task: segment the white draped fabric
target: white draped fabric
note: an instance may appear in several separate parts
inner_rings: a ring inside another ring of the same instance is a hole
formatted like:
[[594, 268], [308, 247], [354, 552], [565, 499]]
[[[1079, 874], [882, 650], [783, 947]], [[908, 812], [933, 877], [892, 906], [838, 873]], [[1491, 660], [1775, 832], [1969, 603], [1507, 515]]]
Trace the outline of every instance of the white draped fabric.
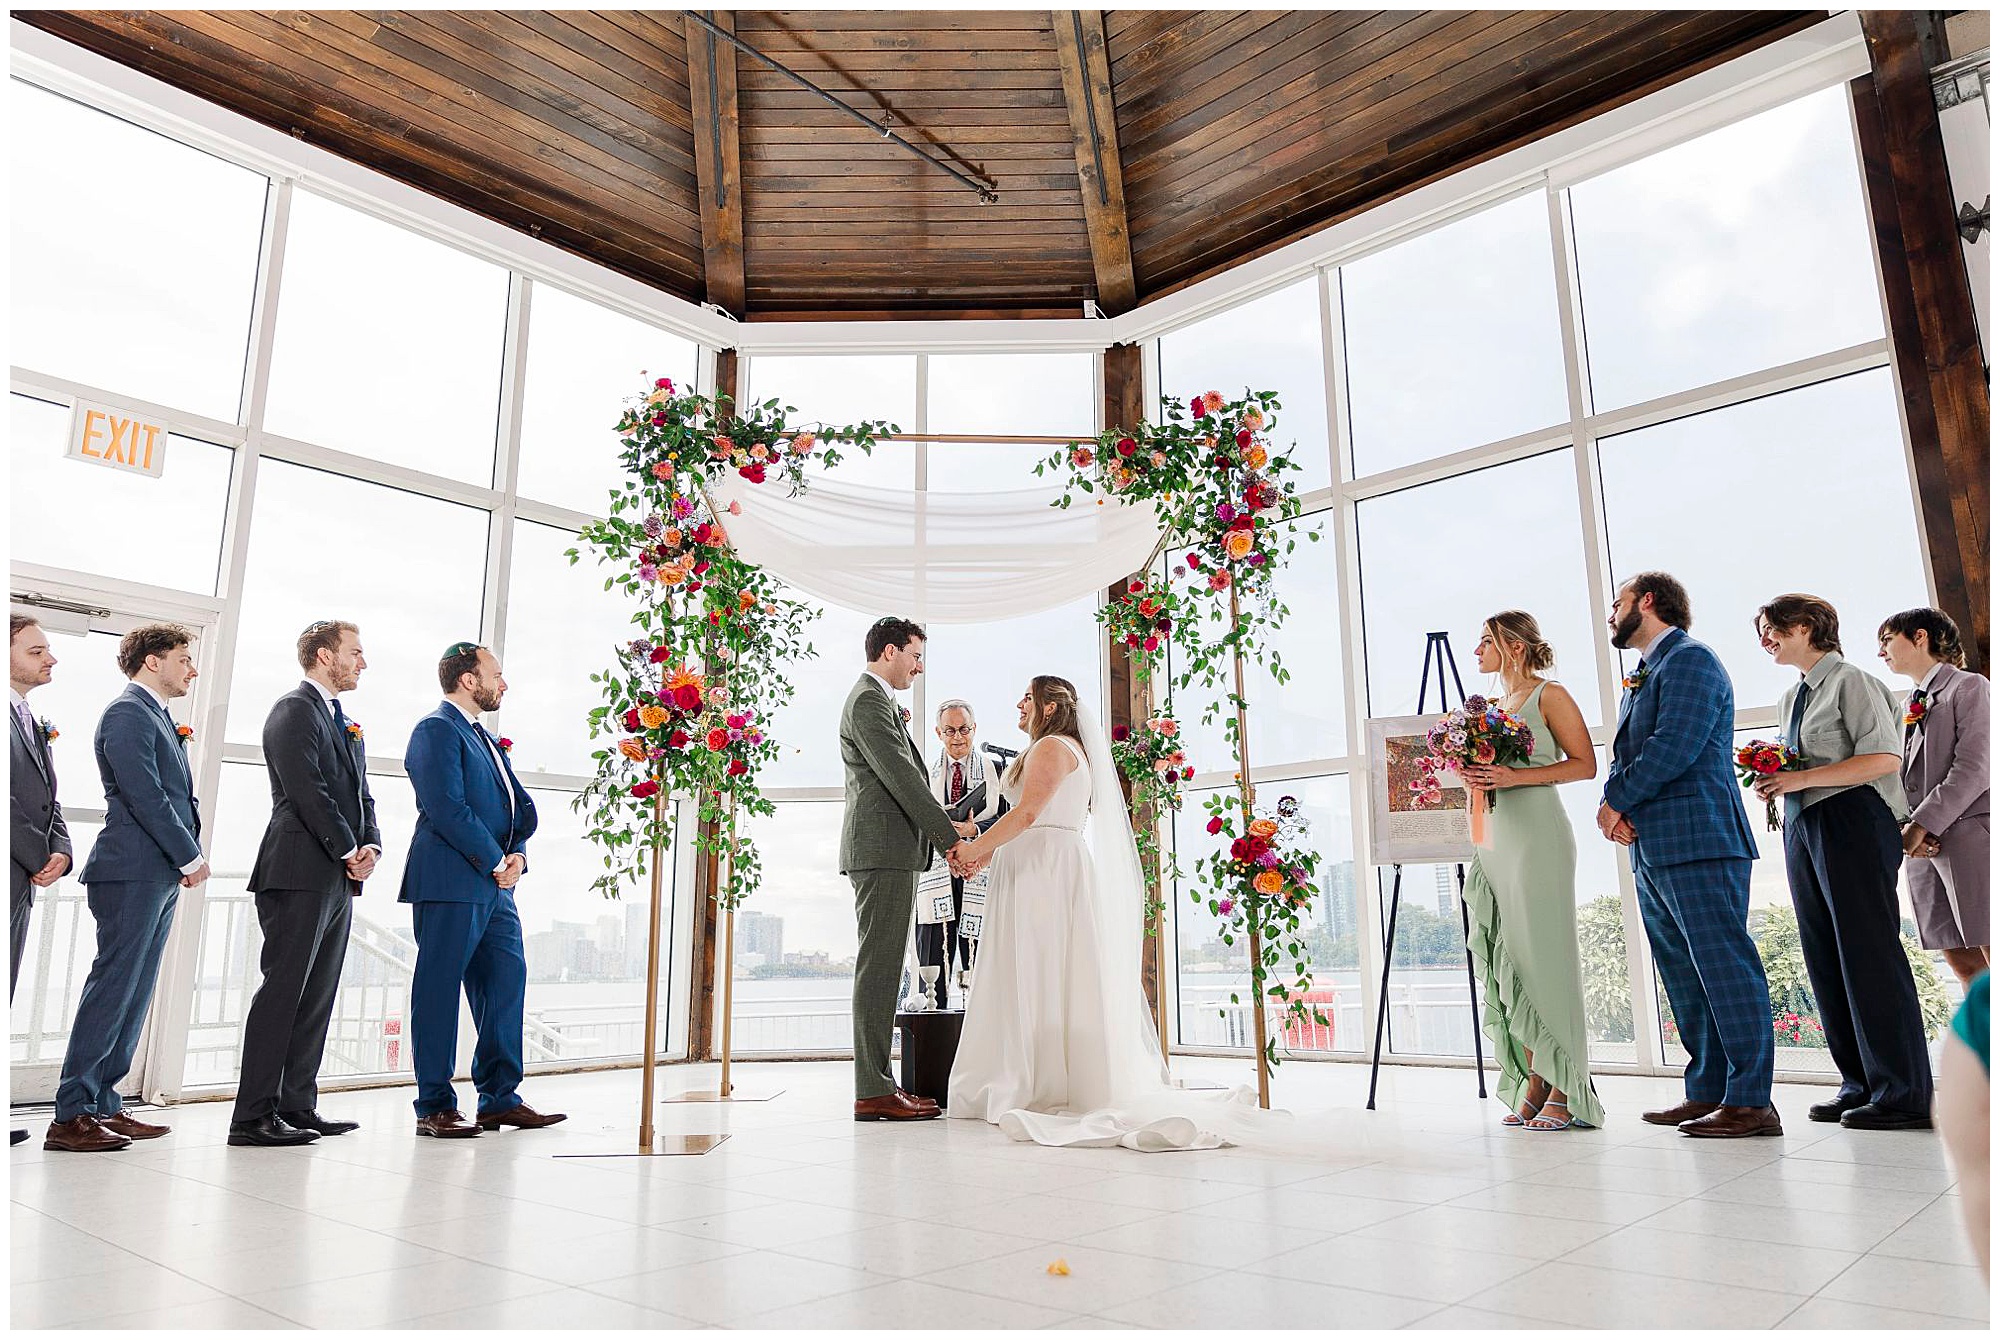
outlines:
[[711, 491], [717, 507], [740, 503], [741, 513], [724, 519], [730, 542], [743, 556], [805, 593], [849, 609], [905, 611], [920, 623], [986, 623], [1047, 611], [1082, 598], [1141, 568], [1161, 537], [1157, 512], [1151, 503], [1084, 500], [1065, 510], [1049, 505], [1059, 492], [1050, 488], [991, 493], [946, 493], [870, 487], [820, 477], [799, 497], [729, 475]]

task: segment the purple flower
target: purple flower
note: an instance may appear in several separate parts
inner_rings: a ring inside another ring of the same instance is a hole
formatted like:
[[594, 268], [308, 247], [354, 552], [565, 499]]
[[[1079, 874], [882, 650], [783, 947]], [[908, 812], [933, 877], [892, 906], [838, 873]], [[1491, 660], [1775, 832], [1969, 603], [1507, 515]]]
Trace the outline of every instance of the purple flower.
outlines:
[[1483, 695], [1475, 694], [1467, 697], [1463, 709], [1466, 713], [1483, 713], [1486, 709], [1488, 704]]
[[665, 521], [657, 515], [648, 515], [641, 525], [647, 537], [657, 539], [662, 535], [665, 529]]
[[1215, 513], [1218, 520], [1225, 523], [1233, 521], [1237, 514], [1236, 509], [1229, 503], [1224, 502], [1216, 504]]
[[1218, 914], [1226, 917], [1233, 913], [1235, 906], [1234, 900], [1230, 898], [1222, 898], [1218, 904]]
[[673, 500], [671, 507], [672, 514], [675, 519], [685, 519], [692, 515], [694, 509], [691, 501], [683, 497], [678, 497]]
[[643, 581], [657, 581], [658, 571], [652, 564], [641, 564], [638, 569], [638, 576]]
[[1256, 864], [1265, 869], [1275, 869], [1280, 863], [1280, 859], [1276, 853], [1271, 851], [1265, 851], [1257, 857]]
[[1268, 559], [1265, 554], [1260, 551], [1249, 555], [1248, 561], [1251, 566], [1263, 566]]

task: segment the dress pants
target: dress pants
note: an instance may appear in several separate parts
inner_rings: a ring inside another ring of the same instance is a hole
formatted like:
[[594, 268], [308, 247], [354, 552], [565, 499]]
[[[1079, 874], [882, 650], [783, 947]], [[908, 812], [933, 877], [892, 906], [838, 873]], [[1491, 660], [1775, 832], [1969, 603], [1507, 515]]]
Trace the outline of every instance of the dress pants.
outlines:
[[858, 941], [852, 1007], [856, 1100], [884, 1097], [898, 1087], [889, 1069], [905, 946], [910, 935], [918, 876], [915, 870], [867, 869], [848, 872], [856, 892]]
[[267, 890], [255, 896], [263, 936], [262, 979], [249, 1008], [244, 1025], [241, 1069], [233, 1119], [238, 1122], [255, 1121], [276, 1112], [304, 1112], [317, 1107], [317, 1080], [348, 943], [353, 898], [344, 879], [337, 890]]
[[1903, 858], [1899, 831], [1887, 804], [1872, 787], [1855, 786], [1808, 807], [1787, 822], [1784, 835], [1788, 881], [1797, 914], [1803, 957], [1831, 1055], [1842, 1077], [1841, 1098], [1859, 1097], [1894, 1112], [1927, 1114], [1931, 1111], [1932, 1077], [1918, 996], [1901, 938], [1896, 876]]
[[521, 1103], [517, 1087], [523, 1075], [524, 1014], [527, 971], [521, 925], [511, 892], [502, 891], [498, 898], [484, 903], [421, 901], [411, 904], [419, 953], [412, 980], [411, 1033], [418, 1094], [414, 1105], [418, 1117], [458, 1108], [452, 1081], [456, 1060], [458, 1005], [462, 985], [478, 1033], [471, 1069], [480, 1113], [504, 1111]]
[[[937, 966], [940, 970], [937, 988], [939, 1008], [949, 1008], [949, 990], [954, 960], [961, 966], [969, 966], [957, 930], [963, 909], [964, 881], [954, 876], [951, 883], [953, 898], [953, 919], [949, 922], [917, 925], [914, 929], [918, 964]], [[918, 993], [923, 989], [920, 979], [915, 985]]]
[[27, 946], [36, 888], [21, 869], [10, 862], [11, 889], [10, 998], [11, 1002]]
[[87, 903], [96, 924], [97, 952], [86, 979], [72, 1025], [56, 1097], [54, 1119], [60, 1124], [86, 1113], [102, 1117], [118, 1114], [123, 1104], [116, 1087], [130, 1069], [156, 983], [159, 966], [172, 924], [180, 887], [178, 880], [164, 883], [97, 882], [86, 885]]
[[1769, 1105], [1775, 1049], [1767, 982], [1758, 952], [1747, 928], [1751, 860], [1744, 857], [1659, 865], [1635, 861], [1634, 870], [1642, 918], [1689, 1062], [1683, 1075], [1688, 1100], [1760, 1108]]

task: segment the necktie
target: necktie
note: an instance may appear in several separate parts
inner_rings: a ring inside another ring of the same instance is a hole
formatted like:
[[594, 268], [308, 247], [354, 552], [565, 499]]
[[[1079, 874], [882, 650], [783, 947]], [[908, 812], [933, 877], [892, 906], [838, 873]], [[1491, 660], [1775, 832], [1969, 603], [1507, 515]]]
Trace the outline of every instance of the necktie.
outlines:
[[344, 737], [346, 733], [347, 721], [339, 699], [336, 697], [330, 700], [334, 722], [338, 733]]
[[[1920, 712], [1927, 707], [1928, 691], [1923, 688], [1917, 688], [1912, 694], [1906, 708], [1905, 745], [1922, 729]], [[1917, 720], [1907, 720], [1915, 715]]]
[[27, 700], [23, 699], [14, 705], [16, 717], [23, 730], [26, 738], [31, 742], [36, 740], [37, 734], [31, 712]]
[[[1806, 707], [1811, 694], [1811, 688], [1802, 681], [1792, 709], [1786, 734], [1786, 743], [1803, 756], [1803, 748], [1800, 742], [1801, 727]], [[1803, 808], [1802, 792], [1789, 792], [1784, 797], [1785, 820], [1788, 824], [1799, 816]]]
[[966, 791], [962, 768], [962, 763], [955, 761], [952, 767], [952, 775], [948, 795], [948, 803], [955, 804], [963, 799]]

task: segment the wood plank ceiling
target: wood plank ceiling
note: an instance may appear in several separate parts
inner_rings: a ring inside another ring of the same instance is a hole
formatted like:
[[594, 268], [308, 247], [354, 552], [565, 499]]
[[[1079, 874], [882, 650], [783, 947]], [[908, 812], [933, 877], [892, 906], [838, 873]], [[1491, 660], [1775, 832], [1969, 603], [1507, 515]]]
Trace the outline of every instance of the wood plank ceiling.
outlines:
[[23, 21], [682, 298], [713, 301], [748, 319], [1076, 315], [1087, 298], [1113, 313], [1203, 278], [1462, 168], [1597, 114], [1824, 18], [1826, 11], [701, 11], [744, 42], [998, 193], [994, 204], [676, 11], [104, 11], [14, 11]]

